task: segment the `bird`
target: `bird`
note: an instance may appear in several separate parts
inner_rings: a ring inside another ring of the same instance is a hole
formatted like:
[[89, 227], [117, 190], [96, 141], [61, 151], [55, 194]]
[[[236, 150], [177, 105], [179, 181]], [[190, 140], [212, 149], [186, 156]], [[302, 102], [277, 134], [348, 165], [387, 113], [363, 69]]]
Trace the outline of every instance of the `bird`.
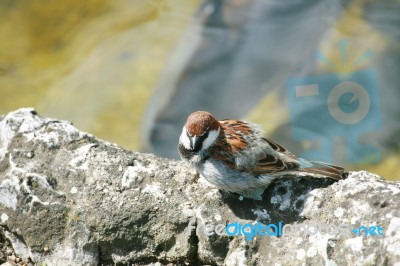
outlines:
[[262, 129], [257, 125], [249, 122], [232, 119], [217, 120], [212, 114], [206, 111], [196, 111], [189, 115], [179, 138], [178, 151], [181, 159], [196, 168], [202, 177], [216, 187], [224, 191], [237, 193], [256, 200], [262, 200], [262, 194], [272, 181], [283, 176], [308, 176], [340, 180], [345, 178], [347, 174], [342, 167], [322, 162], [306, 160], [298, 157], [277, 143], [264, 137]]

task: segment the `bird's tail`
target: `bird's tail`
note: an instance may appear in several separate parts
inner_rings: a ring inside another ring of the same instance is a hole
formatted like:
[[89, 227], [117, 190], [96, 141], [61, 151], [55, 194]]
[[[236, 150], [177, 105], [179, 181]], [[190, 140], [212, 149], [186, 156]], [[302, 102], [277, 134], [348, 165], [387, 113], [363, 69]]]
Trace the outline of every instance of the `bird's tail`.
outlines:
[[310, 161], [308, 165], [300, 170], [302, 172], [309, 174], [313, 176], [322, 177], [328, 177], [337, 180], [345, 179], [346, 178], [348, 174], [345, 170], [344, 168], [330, 164], [322, 162], [316, 161]]

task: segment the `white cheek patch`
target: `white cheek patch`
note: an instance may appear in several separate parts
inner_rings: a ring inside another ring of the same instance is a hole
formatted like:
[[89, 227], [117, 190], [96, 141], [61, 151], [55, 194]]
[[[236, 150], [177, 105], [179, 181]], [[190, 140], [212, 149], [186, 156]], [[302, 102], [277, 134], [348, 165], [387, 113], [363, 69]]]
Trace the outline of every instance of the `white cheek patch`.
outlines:
[[203, 141], [202, 150], [208, 149], [216, 140], [219, 134], [219, 129], [220, 131], [219, 127], [218, 130], [211, 130], [209, 133], [208, 137]]
[[180, 143], [182, 143], [186, 149], [190, 150], [191, 149], [190, 145], [190, 141], [187, 135], [186, 127], [184, 125], [182, 132], [180, 136]]

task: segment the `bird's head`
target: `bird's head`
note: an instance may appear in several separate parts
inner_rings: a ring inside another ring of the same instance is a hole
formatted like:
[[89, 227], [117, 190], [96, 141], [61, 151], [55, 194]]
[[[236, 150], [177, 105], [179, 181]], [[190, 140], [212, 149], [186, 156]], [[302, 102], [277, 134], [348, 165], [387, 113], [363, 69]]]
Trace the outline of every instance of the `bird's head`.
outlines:
[[185, 125], [184, 126], [180, 138], [180, 143], [184, 146], [186, 150], [196, 153], [206, 150], [215, 143], [218, 137], [220, 129], [220, 125], [218, 121], [209, 113], [204, 111], [198, 111], [190, 114]]

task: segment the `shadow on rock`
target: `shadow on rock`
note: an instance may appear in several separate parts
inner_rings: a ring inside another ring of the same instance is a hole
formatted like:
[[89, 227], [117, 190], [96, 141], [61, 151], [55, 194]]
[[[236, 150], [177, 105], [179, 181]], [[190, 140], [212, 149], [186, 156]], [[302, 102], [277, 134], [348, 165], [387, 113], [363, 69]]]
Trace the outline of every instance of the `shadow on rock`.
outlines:
[[329, 179], [310, 177], [308, 176], [298, 177], [285, 176], [271, 183], [262, 195], [262, 200], [260, 201], [240, 196], [239, 194], [226, 192], [220, 190], [223, 200], [237, 217], [248, 220], [256, 220], [266, 224], [271, 223], [276, 223], [281, 221], [285, 224], [289, 224], [295, 222], [300, 222], [305, 219], [300, 215], [303, 209], [304, 203], [310, 192], [315, 189], [320, 188], [324, 188], [336, 182], [335, 180]]

